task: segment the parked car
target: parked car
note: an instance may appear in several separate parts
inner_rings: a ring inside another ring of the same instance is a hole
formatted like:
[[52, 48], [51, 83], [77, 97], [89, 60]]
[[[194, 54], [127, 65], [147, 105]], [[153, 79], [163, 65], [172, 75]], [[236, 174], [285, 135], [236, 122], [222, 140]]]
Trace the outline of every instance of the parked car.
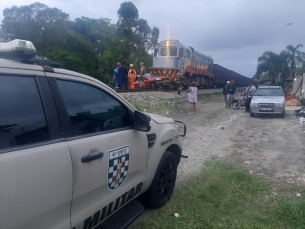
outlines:
[[168, 117], [140, 112], [120, 95], [98, 80], [80, 73], [54, 67], [55, 62], [50, 61], [46, 58], [35, 58], [36, 49], [30, 41], [15, 40], [11, 42], [0, 44], [0, 190], [0, 229], [59, 229], [63, 228], [78, 229], [92, 229], [99, 225], [103, 228], [125, 228], [141, 214], [144, 208], [135, 198], [140, 197], [144, 204], [156, 208], [161, 207], [169, 200], [175, 185], [178, 164], [181, 158], [182, 148], [180, 138], [187, 132], [184, 124], [184, 134], [179, 134], [178, 122]]
[[259, 86], [259, 87], [255, 92], [252, 99], [250, 106], [250, 116], [252, 117], [256, 114], [279, 114], [283, 119], [285, 116], [285, 97], [282, 88], [279, 86]]
[[[145, 87], [145, 89], [154, 89], [159, 88], [159, 85], [163, 85], [166, 82], [170, 83], [170, 80], [168, 76], [157, 76], [151, 73], [146, 73], [145, 76], [146, 80], [144, 81]], [[137, 89], [139, 89], [140, 88], [139, 83], [139, 75], [138, 75], [135, 80], [134, 84], [134, 88]]]

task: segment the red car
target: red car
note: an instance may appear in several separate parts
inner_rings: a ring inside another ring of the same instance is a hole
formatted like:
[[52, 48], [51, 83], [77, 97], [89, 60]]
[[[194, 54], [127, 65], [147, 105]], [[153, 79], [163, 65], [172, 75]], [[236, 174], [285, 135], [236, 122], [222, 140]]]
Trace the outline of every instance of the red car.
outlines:
[[[169, 84], [171, 82], [169, 78], [170, 77], [164, 76], [157, 76], [151, 73], [146, 73], [145, 76], [146, 80], [144, 81], [145, 85], [145, 89], [156, 89], [160, 87], [158, 86], [164, 86], [165, 84]], [[140, 89], [139, 84], [139, 75], [135, 78], [134, 87], [136, 89]]]

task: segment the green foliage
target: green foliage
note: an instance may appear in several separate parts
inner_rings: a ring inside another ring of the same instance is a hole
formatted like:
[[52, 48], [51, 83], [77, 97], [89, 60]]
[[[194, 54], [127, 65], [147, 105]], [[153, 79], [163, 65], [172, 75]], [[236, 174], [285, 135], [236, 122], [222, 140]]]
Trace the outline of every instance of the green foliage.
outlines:
[[[286, 57], [285, 55], [279, 55], [275, 53], [270, 51], [267, 51], [263, 53], [263, 55], [258, 58], [258, 63], [257, 67], [256, 76], [259, 80], [261, 78], [262, 73], [268, 73], [269, 80], [270, 79], [271, 80], [273, 85], [275, 84], [275, 78], [277, 78], [281, 75], [283, 79], [287, 77], [287, 72], [289, 72]], [[265, 77], [268, 75], [264, 75]]]
[[121, 34], [128, 37], [132, 36], [133, 30], [138, 24], [137, 19], [138, 21], [139, 13], [138, 15], [138, 10], [135, 5], [131, 2], [122, 2], [119, 9], [117, 12], [119, 18], [118, 22], [119, 30]]
[[298, 50], [300, 48], [304, 46], [300, 44], [294, 47], [292, 45], [288, 45], [285, 50], [282, 51], [279, 55], [273, 52], [269, 51], [264, 52], [263, 55], [258, 58], [258, 62], [257, 69], [255, 77], [260, 80], [264, 80], [268, 79], [271, 80], [273, 85], [275, 84], [275, 78], [280, 77], [283, 81], [283, 79], [292, 78], [299, 74], [302, 74], [302, 70], [304, 73], [305, 53]]
[[[251, 175], [246, 171], [236, 169], [229, 165], [214, 161], [209, 161], [205, 166], [202, 172], [197, 176], [184, 183], [180, 190], [176, 190], [168, 203], [160, 209], [154, 212], [139, 224], [135, 227], [144, 229], [155, 228], [239, 228], [287, 228], [292, 229], [305, 227], [305, 201], [301, 199], [294, 200], [286, 198], [276, 197], [271, 193], [271, 185], [261, 178]], [[181, 216], [177, 219], [173, 213], [177, 213]]]
[[1, 26], [1, 41], [6, 42], [15, 39], [22, 39], [32, 41], [38, 51], [38, 55], [44, 55], [49, 58], [62, 64], [62, 67], [71, 70], [86, 74], [96, 78], [111, 86], [113, 83], [113, 72], [117, 62], [125, 62], [128, 67], [130, 63], [135, 64], [135, 69], [139, 72], [140, 62], [144, 62], [147, 67], [152, 66], [152, 55], [148, 52], [152, 48], [152, 44], [158, 42], [159, 29], [155, 27], [152, 31], [145, 19], [138, 19], [139, 15], [138, 10], [134, 4], [130, 2], [123, 2], [118, 11], [119, 19], [117, 25], [110, 22], [110, 19], [104, 18], [96, 19], [85, 17], [77, 18], [73, 21], [69, 20], [69, 15], [56, 8], [51, 8], [41, 3], [37, 2], [26, 6], [14, 6], [3, 11], [4, 17]]
[[291, 76], [293, 77], [297, 76], [295, 75], [296, 71], [296, 67], [301, 65], [304, 60], [305, 62], [305, 53], [298, 50], [300, 48], [304, 46], [301, 44], [298, 45], [294, 47], [292, 45], [288, 45], [286, 48], [287, 57], [287, 61], [291, 68]]
[[[4, 18], [1, 25], [2, 40], [7, 41], [17, 39], [31, 40], [31, 41], [39, 39], [42, 35], [45, 29], [51, 24], [61, 24], [69, 20], [69, 15], [56, 8], [51, 8], [41, 3], [37, 2], [26, 6], [19, 6], [21, 7], [14, 6], [11, 8], [6, 8], [3, 12]], [[37, 47], [35, 48], [40, 48], [37, 42]]]
[[70, 70], [76, 71], [81, 73], [88, 74], [84, 65], [83, 61], [78, 54], [74, 52], [70, 52], [66, 50], [63, 50], [59, 48], [50, 48], [48, 52], [44, 55], [50, 59], [55, 60], [60, 63], [62, 64], [62, 68], [64, 68]]

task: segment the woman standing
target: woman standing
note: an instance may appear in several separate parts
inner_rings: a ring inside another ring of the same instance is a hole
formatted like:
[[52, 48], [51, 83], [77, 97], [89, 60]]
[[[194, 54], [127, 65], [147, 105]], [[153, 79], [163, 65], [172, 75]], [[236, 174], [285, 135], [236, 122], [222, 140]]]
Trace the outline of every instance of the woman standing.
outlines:
[[189, 87], [187, 91], [188, 95], [188, 100], [191, 106], [191, 112], [188, 114], [192, 114], [191, 115], [195, 113], [196, 111], [197, 96], [197, 92], [198, 90], [196, 86], [196, 82], [193, 82], [191, 87]]

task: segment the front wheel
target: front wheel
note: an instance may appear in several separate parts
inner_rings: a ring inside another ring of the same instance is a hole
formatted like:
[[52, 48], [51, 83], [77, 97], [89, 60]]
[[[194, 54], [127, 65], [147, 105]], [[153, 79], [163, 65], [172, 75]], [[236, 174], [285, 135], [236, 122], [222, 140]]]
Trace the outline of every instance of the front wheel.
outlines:
[[152, 183], [147, 192], [142, 195], [139, 199], [146, 205], [155, 208], [159, 208], [163, 206], [170, 198], [174, 188], [176, 179], [177, 171], [177, 162], [176, 158], [172, 152], [166, 151], [162, 157], [159, 164]]
[[253, 114], [250, 110], [250, 117], [254, 117], [255, 116], [254, 113]]
[[236, 110], [240, 109], [241, 105], [241, 103], [240, 102], [236, 102], [232, 104], [233, 109]]
[[281, 119], [282, 118], [285, 118], [285, 110], [284, 112], [280, 114]]

